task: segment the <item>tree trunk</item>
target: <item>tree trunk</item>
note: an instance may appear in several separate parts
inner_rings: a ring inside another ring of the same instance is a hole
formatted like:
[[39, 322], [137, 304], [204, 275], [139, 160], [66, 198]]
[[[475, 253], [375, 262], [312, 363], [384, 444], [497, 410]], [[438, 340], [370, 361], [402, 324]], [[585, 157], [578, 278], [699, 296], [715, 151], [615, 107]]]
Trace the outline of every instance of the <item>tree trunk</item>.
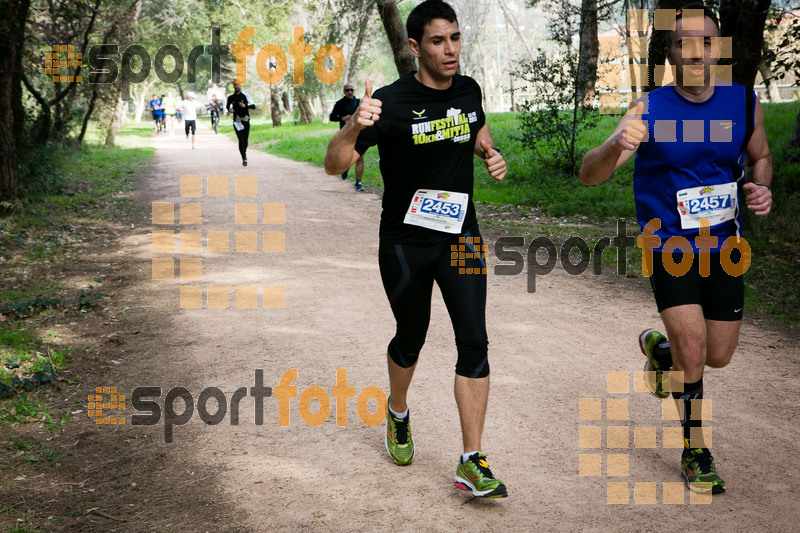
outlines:
[[[13, 120], [10, 106], [6, 106], [5, 102], [11, 99], [4, 94], [0, 94], [2, 101], [0, 104], [0, 202], [12, 200], [17, 184], [18, 177], [17, 172], [17, 154], [15, 144], [15, 139], [12, 133], [13, 129]], [[3, 76], [0, 82], [3, 86], [2, 93], [11, 88], [6, 86], [11, 84], [11, 76], [7, 78]], [[4, 64], [8, 55], [2, 54]], [[0, 207], [0, 215], [4, 212]]]
[[134, 102], [134, 121], [138, 123], [141, 122], [147, 101], [147, 96], [158, 79], [154, 76], [149, 79], [139, 84], [135, 84], [130, 88], [131, 97]]
[[599, 51], [597, 6], [597, 0], [582, 0], [581, 13], [579, 59], [576, 80], [576, 99], [584, 108], [591, 109], [594, 103], [597, 66]]
[[[116, 104], [112, 112], [111, 118], [107, 132], [105, 141], [105, 145], [109, 147], [114, 147], [117, 130], [126, 123], [127, 119], [126, 111], [127, 107], [126, 100], [130, 97], [129, 92], [130, 84], [123, 73], [118, 80], [118, 86]], [[134, 29], [139, 22], [142, 6], [142, 0], [136, 0], [129, 7], [133, 10], [129, 23], [120, 30], [119, 38], [124, 41], [131, 39], [134, 33]]]
[[95, 85], [88, 105], [82, 122], [82, 126], [78, 138], [78, 144], [82, 144], [86, 133], [91, 116], [95, 108], [95, 104], [98, 97], [98, 87]]
[[[350, 83], [357, 69], [362, 49], [367, 36], [367, 31], [369, 24], [369, 19], [372, 11], [371, 5], [366, 8], [361, 17], [358, 24], [358, 30], [357, 37], [351, 52], [344, 81], [345, 84]], [[323, 118], [325, 116], [323, 111]]]
[[[629, 71], [631, 77], [628, 81], [629, 90], [638, 93], [643, 92], [647, 92], [649, 89], [650, 78], [649, 73], [646, 79], [635, 80], [639, 68], [630, 68]], [[649, 0], [631, 0], [631, 8], [649, 11], [650, 5]], [[648, 34], [647, 28], [642, 28], [637, 31], [632, 31], [627, 34], [632, 38], [646, 38]], [[648, 59], [640, 58], [632, 58], [628, 57], [628, 64], [633, 65], [646, 65], [649, 63]], [[630, 103], [633, 99], [629, 97], [628, 102]], [[663, 49], [660, 55], [664, 56]], [[646, 25], [650, 23], [648, 19]]]
[[145, 98], [142, 93], [137, 95], [133, 97], [134, 101], [134, 121], [137, 123], [141, 123], [144, 114], [145, 104]]
[[43, 145], [49, 140], [52, 127], [52, 118], [51, 105], [49, 101], [35, 89], [23, 73], [21, 79], [29, 93], [30, 93], [41, 107], [41, 110], [37, 119], [39, 130], [36, 138], [36, 142]]
[[288, 91], [282, 90], [280, 98], [285, 111], [289, 115], [293, 114], [292, 108], [290, 100]]
[[510, 75], [510, 96], [511, 102], [510, 111], [515, 112], [519, 111], [516, 101], [515, 96], [514, 77]]
[[270, 103], [272, 123], [273, 127], [277, 127], [281, 126], [281, 122], [280, 101], [277, 89], [275, 83], [270, 86]]
[[[65, 133], [65, 128], [64, 111], [63, 107], [62, 102], [57, 102], [54, 106], [54, 115], [53, 128], [56, 134], [61, 133]], [[56, 85], [56, 92], [60, 91], [60, 83]]]
[[408, 37], [397, 7], [397, 0], [378, 0], [378, 9], [380, 17], [382, 21], [392, 50], [395, 63], [399, 75], [402, 76], [416, 70], [414, 58], [408, 46]]
[[122, 87], [120, 83], [120, 87], [118, 91], [117, 102], [115, 107], [112, 112], [105, 141], [105, 145], [112, 148], [115, 144], [115, 139], [117, 131], [122, 124], [122, 120], [121, 116], [124, 112], [125, 108], [125, 102], [122, 97]]
[[326, 99], [325, 100], [324, 92], [321, 88], [318, 94], [320, 105], [320, 115], [322, 123], [325, 124], [329, 123], [329, 112]]
[[779, 103], [783, 100], [780, 95], [780, 91], [776, 79], [766, 62], [763, 60], [759, 66], [759, 71], [762, 77], [763, 82], [767, 89], [769, 99], [771, 103]]
[[[504, 0], [497, 0], [504, 14], [507, 23], [511, 25], [524, 48], [530, 60], [533, 61], [535, 58], [533, 53], [527, 42], [525, 40], [520, 27], [519, 26], [516, 19]], [[595, 6], [596, 8], [596, 2], [594, 2]]]
[[[21, 78], [26, 88], [40, 105], [41, 109], [39, 116], [39, 131], [36, 142], [43, 145], [50, 139], [53, 128], [53, 107], [55, 107], [55, 130], [63, 135], [67, 133], [65, 126], [64, 112], [62, 108], [62, 102], [76, 87], [78, 82], [73, 80], [63, 87], [60, 81], [53, 82], [55, 96], [48, 100], [46, 94], [41, 94], [29, 81], [23, 72]], [[90, 20], [84, 31], [83, 41], [80, 50], [82, 55], [86, 57], [90, 35], [99, 11], [100, 0], [96, 1]], [[75, 72], [76, 77], [80, 72], [82, 67], [78, 66]]]
[[299, 119], [301, 124], [309, 124], [313, 122], [314, 118], [313, 106], [312, 106], [310, 101], [311, 99], [309, 95], [299, 90], [295, 86], [295, 98], [297, 107], [300, 115]]
[[732, 37], [733, 49], [732, 57], [733, 71], [733, 82], [752, 89], [761, 60], [763, 41], [763, 36], [770, 0], [750, 0], [742, 2], [738, 0], [721, 0], [720, 11], [721, 35], [725, 37]]
[[18, 145], [23, 128], [24, 112], [22, 105], [21, 72], [25, 27], [30, 4], [30, 0], [5, 0], [0, 6], [0, 202], [10, 201], [13, 197], [18, 183]]

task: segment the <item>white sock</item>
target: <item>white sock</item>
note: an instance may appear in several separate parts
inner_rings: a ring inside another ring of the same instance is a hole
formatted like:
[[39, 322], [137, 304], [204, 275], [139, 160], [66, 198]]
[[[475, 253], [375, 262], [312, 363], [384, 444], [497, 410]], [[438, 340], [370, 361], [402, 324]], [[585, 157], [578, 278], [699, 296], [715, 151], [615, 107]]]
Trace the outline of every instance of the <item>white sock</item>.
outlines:
[[402, 419], [408, 416], [408, 408], [402, 413], [397, 413], [389, 407], [389, 410], [391, 414], [395, 417], [399, 419]]
[[480, 453], [480, 451], [469, 451], [471, 452], [463, 453], [462, 456], [462, 463], [466, 463], [472, 455], [477, 454], [475, 453]]

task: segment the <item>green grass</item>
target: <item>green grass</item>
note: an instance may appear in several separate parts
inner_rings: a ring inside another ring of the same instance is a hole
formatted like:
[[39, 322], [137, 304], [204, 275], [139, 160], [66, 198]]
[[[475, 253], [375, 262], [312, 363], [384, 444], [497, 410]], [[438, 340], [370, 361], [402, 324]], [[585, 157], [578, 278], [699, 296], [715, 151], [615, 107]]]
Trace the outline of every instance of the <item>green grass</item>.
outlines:
[[[607, 182], [601, 186], [584, 187], [576, 177], [566, 176], [560, 172], [550, 170], [542, 155], [533, 153], [522, 145], [519, 139], [517, 114], [512, 113], [488, 114], [487, 120], [496, 145], [501, 149], [508, 168], [508, 174], [502, 182], [495, 181], [488, 174], [483, 162], [475, 157], [475, 201], [491, 205], [522, 205], [536, 208], [548, 215], [558, 217], [584, 215], [603, 220], [634, 217], [635, 211], [632, 189], [632, 163], [623, 167]], [[586, 150], [603, 142], [613, 129], [618, 119], [612, 117], [603, 117], [597, 127], [581, 136], [582, 147]]]
[[[577, 179], [536, 169], [536, 159], [518, 141], [516, 114], [511, 113], [488, 114], [487, 120], [497, 146], [502, 150], [508, 166], [508, 175], [501, 183], [490, 178], [482, 161], [475, 158], [475, 201], [491, 205], [522, 205], [535, 206], [554, 216], [565, 216], [575, 214], [593, 215], [605, 219], [621, 217], [631, 218], [634, 213], [633, 195], [630, 185], [632, 181], [632, 165], [626, 166], [602, 187], [583, 187]], [[317, 122], [307, 125], [286, 124], [276, 128], [264, 120], [255, 120], [251, 126], [249, 144], [275, 155], [321, 167], [329, 140], [338, 130], [338, 125]], [[382, 188], [377, 149], [372, 148], [365, 155], [365, 171], [363, 181], [368, 188]], [[613, 129], [616, 121], [613, 117], [604, 117], [596, 130], [585, 134], [583, 139], [586, 146], [604, 141], [607, 128]], [[230, 135], [235, 138], [231, 128]]]
[[[127, 148], [146, 147], [150, 146], [149, 138], [155, 134], [153, 123], [149, 116], [149, 113], [144, 113], [141, 123], [136, 123], [132, 119], [128, 121], [126, 125], [118, 130], [115, 142], [117, 147]], [[105, 142], [107, 127], [106, 123], [101, 124], [96, 122], [91, 122], [84, 140], [87, 145], [102, 146]]]
[[[274, 155], [298, 161], [309, 163], [315, 166], [322, 167], [328, 143], [333, 136], [338, 130], [338, 123], [331, 123], [325, 124], [318, 122], [307, 125], [295, 125], [290, 122], [284, 122], [281, 127], [274, 128], [269, 120], [263, 119], [255, 119], [251, 124], [249, 144]], [[365, 170], [362, 182], [370, 189], [382, 188], [382, 180], [380, 174], [377, 150], [372, 148], [365, 155]], [[230, 127], [229, 135], [235, 140], [235, 134]]]
[[[29, 197], [21, 208], [5, 220], [0, 232], [0, 242], [13, 242], [15, 229], [25, 242], [25, 230], [48, 228], [62, 229], [66, 226], [85, 226], [93, 220], [104, 220], [132, 210], [130, 195], [132, 188], [132, 178], [140, 167], [147, 162], [154, 152], [152, 148], [108, 148], [89, 145], [73, 152], [59, 151], [55, 154], [55, 162], [64, 179], [64, 186], [47, 194]], [[57, 249], [68, 247], [73, 240], [67, 235], [46, 234], [44, 244], [41, 237], [34, 242], [27, 242], [28, 247], [27, 254], [30, 259], [37, 260]]]
[[[27, 442], [17, 437], [11, 437], [10, 443], [13, 450], [17, 452], [23, 452], [20, 455], [22, 463], [29, 466], [38, 467], [45, 463], [51, 466], [64, 461], [69, 456], [60, 450], [48, 450], [43, 444], [35, 445]], [[5, 512], [9, 512], [7, 507]]]
[[13, 398], [3, 401], [0, 405], [0, 426], [4, 424], [15, 425], [20, 423], [39, 422], [45, 420], [44, 414], [47, 413], [47, 403], [37, 400], [33, 394], [23, 393]]
[[[86, 230], [98, 221], [131, 212], [133, 208], [131, 197], [133, 176], [153, 156], [154, 150], [145, 146], [146, 140], [136, 136], [147, 129], [143, 124], [132, 124], [120, 130], [118, 141], [120, 147], [108, 148], [95, 144], [87, 144], [77, 148], [68, 144], [62, 145], [51, 144], [47, 162], [54, 164], [54, 172], [60, 176], [57, 186], [29, 196], [17, 204], [10, 216], [0, 220], [0, 255], [10, 259], [13, 254], [21, 255], [27, 262], [36, 263], [43, 261], [56, 262], [61, 254], [72, 251], [82, 243], [91, 241], [92, 233]], [[28, 294], [29, 297], [42, 294]], [[98, 133], [96, 129], [89, 133]]]
[[21, 322], [17, 322], [0, 329], [0, 363], [4, 363], [9, 357], [24, 351], [31, 351], [38, 348], [41, 342], [35, 335], [25, 328]]
[[14, 210], [0, 222], [0, 313], [11, 320], [3, 321], [0, 332], [0, 391], [13, 397], [0, 401], [0, 425], [42, 421], [45, 429], [56, 430], [69, 420], [69, 414], [54, 418], [37, 392], [41, 386], [55, 379], [57, 372], [67, 364], [67, 356], [71, 348], [43, 348], [41, 339], [33, 332], [39, 314], [52, 314], [54, 307], [73, 312], [88, 312], [103, 295], [90, 283], [79, 289], [65, 289], [52, 273], [57, 272], [96, 241], [98, 231], [110, 231], [106, 221], [133, 212], [133, 177], [147, 163], [154, 152], [147, 139], [152, 134], [148, 124], [131, 124], [118, 132], [117, 147], [109, 148], [93, 142], [100, 139], [103, 132], [96, 127], [90, 129], [85, 146], [77, 147], [69, 142], [60, 145], [51, 143], [35, 153], [39, 162], [59, 179], [48, 179], [44, 172], [24, 174], [28, 179], [42, 180], [37, 184], [23, 184], [22, 191], [29, 195], [14, 203]]
[[[26, 518], [23, 513], [20, 518], [14, 526], [9, 526], [8, 533], [36, 533], [37, 530], [28, 527]], [[12, 515], [14, 514], [10, 513]]]
[[787, 103], [764, 105], [765, 125], [772, 155], [774, 175], [772, 184], [773, 204], [771, 213], [765, 217], [758, 217], [746, 211], [745, 218], [745, 236], [752, 248], [754, 260], [745, 276], [747, 308], [775, 316], [789, 323], [800, 325], [800, 150], [789, 148], [790, 137], [795, 127], [796, 118], [800, 109], [800, 101]]
[[[47, 349], [47, 354], [32, 350], [29, 346], [38, 343], [38, 338], [28, 343], [14, 345], [7, 343], [0, 345], [0, 389], [12, 397], [0, 400], [0, 425], [15, 425], [21, 423], [42, 421], [46, 423], [45, 429], [56, 430], [69, 420], [69, 414], [59, 420], [54, 420], [45, 403], [37, 399], [37, 389], [56, 378], [57, 372], [67, 364], [67, 355], [70, 349], [58, 350]], [[5, 333], [9, 330], [3, 328], [0, 333]], [[22, 392], [26, 390], [34, 392]]]

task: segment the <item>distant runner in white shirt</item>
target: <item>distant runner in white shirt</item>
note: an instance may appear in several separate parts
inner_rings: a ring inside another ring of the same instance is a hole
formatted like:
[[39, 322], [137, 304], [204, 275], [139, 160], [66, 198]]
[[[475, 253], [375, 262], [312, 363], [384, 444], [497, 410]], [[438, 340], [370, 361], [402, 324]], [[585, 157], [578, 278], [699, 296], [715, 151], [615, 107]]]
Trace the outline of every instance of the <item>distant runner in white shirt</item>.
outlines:
[[189, 138], [189, 133], [191, 128], [191, 133], [192, 149], [195, 149], [195, 135], [196, 131], [197, 109], [204, 106], [202, 103], [196, 100], [193, 92], [188, 92], [186, 96], [186, 100], [183, 100], [177, 108], [183, 110], [183, 116], [184, 120], [186, 137]]

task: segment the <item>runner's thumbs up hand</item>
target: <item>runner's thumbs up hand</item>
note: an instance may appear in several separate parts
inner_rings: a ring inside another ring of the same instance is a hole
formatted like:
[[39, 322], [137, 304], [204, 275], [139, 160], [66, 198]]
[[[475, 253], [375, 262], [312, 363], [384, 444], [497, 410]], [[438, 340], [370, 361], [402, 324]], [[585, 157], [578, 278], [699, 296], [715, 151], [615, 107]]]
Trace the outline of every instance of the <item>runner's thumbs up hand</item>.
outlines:
[[491, 177], [498, 181], [502, 180], [507, 172], [506, 162], [500, 153], [489, 145], [485, 140], [481, 140], [480, 145], [483, 151], [483, 156], [484, 162]]
[[615, 145], [624, 150], [636, 150], [643, 140], [647, 133], [647, 129], [641, 118], [644, 112], [644, 102], [641, 101], [637, 103], [636, 107], [628, 112], [626, 124], [615, 140]]
[[360, 103], [358, 109], [351, 119], [355, 119], [357, 123], [362, 129], [375, 124], [379, 120], [382, 106], [382, 101], [372, 98], [372, 84], [370, 79], [365, 79], [365, 94]]

